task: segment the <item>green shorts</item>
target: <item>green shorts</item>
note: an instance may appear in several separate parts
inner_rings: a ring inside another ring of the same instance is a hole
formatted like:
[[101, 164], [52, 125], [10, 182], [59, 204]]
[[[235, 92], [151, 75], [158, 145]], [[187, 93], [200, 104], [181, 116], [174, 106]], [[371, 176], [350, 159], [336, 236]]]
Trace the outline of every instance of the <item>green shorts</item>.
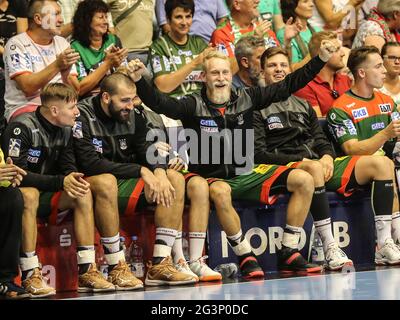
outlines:
[[136, 210], [145, 208], [144, 207], [148, 204], [145, 197], [144, 190], [144, 182], [142, 178], [133, 178], [129, 179], [118, 179], [117, 183], [118, 185], [118, 204], [119, 214], [128, 216], [134, 214]]
[[[360, 156], [345, 156], [339, 157], [334, 159], [334, 171], [332, 176], [330, 180], [325, 183], [326, 190], [333, 191], [337, 192], [347, 197], [351, 195], [355, 190], [347, 190], [350, 179], [355, 167], [356, 163], [360, 158]], [[287, 165], [292, 168], [296, 168], [299, 162], [293, 163]]]
[[[250, 174], [244, 175], [240, 175], [231, 179], [224, 179], [210, 178], [206, 180], [211, 184], [216, 181], [223, 181], [229, 184], [232, 190], [232, 200], [244, 200], [261, 202], [265, 204], [272, 205], [277, 199], [276, 193], [286, 188], [287, 175], [292, 169], [286, 166], [270, 165], [261, 164], [255, 167]], [[284, 173], [286, 175], [285, 179], [279, 179], [279, 183], [275, 183], [279, 177], [283, 176]]]

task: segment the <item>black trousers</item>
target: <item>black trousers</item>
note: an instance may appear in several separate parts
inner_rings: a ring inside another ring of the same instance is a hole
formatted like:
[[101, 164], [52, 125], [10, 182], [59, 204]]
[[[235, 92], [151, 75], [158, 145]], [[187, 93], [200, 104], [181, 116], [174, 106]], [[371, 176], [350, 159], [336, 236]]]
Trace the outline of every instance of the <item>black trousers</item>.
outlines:
[[10, 187], [6, 188], [0, 187], [0, 282], [9, 281], [18, 275], [19, 252], [21, 243], [22, 231], [22, 215], [24, 206], [22, 194], [19, 189]]

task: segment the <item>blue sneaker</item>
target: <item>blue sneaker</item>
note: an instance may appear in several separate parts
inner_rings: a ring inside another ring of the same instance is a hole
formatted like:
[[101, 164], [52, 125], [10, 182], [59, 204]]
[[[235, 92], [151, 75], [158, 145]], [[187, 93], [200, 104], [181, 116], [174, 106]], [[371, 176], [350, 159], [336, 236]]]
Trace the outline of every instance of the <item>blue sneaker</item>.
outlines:
[[6, 282], [0, 283], [0, 298], [11, 299], [23, 299], [30, 298], [31, 296], [25, 289], [21, 287], [10, 281]]

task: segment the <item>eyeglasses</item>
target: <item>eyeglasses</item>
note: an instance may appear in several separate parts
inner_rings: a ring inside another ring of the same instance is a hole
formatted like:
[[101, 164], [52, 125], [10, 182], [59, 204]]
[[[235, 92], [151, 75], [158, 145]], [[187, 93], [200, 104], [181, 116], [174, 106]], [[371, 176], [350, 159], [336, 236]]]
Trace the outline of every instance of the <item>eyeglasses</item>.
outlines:
[[336, 99], [340, 96], [338, 91], [334, 90], [331, 91], [331, 96], [335, 99]]
[[386, 55], [382, 56], [386, 59], [394, 61], [400, 61], [400, 56]]

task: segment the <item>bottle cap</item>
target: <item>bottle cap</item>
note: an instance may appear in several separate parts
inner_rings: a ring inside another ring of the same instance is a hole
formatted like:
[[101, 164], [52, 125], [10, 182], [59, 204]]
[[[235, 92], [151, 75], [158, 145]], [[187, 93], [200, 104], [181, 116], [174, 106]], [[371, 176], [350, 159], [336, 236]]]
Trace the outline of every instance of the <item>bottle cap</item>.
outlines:
[[131, 238], [132, 241], [137, 241], [138, 239], [139, 238], [135, 235], [131, 236]]

